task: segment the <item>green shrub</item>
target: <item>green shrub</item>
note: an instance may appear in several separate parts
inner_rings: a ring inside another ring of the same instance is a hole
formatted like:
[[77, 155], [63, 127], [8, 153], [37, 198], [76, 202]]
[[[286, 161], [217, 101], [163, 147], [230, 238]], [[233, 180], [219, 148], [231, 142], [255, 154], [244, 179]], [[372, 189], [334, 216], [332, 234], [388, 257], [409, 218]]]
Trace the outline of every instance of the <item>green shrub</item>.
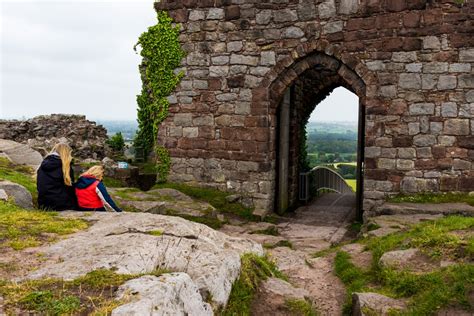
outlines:
[[111, 147], [113, 151], [120, 153], [123, 152], [125, 146], [125, 142], [121, 132], [118, 132], [107, 141], [107, 144]]

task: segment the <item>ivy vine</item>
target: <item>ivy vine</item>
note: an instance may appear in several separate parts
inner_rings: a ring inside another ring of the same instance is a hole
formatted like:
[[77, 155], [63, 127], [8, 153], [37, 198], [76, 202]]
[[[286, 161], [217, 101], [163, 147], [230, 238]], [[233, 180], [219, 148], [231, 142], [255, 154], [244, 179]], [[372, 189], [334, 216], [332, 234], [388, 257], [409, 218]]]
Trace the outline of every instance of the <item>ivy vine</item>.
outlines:
[[146, 32], [141, 34], [134, 48], [137, 52], [137, 46], [141, 47], [142, 62], [139, 68], [141, 73], [142, 85], [141, 94], [137, 96], [137, 110], [138, 130], [134, 142], [135, 148], [142, 148], [145, 160], [153, 150], [156, 158], [156, 169], [160, 181], [166, 181], [170, 167], [170, 156], [166, 148], [157, 144], [157, 138], [159, 126], [168, 117], [169, 102], [167, 98], [174, 90], [184, 76], [183, 72], [175, 73], [175, 69], [179, 67], [181, 61], [186, 55], [179, 42], [180, 25], [175, 25], [167, 12], [159, 11], [157, 15], [157, 24], [148, 28]]

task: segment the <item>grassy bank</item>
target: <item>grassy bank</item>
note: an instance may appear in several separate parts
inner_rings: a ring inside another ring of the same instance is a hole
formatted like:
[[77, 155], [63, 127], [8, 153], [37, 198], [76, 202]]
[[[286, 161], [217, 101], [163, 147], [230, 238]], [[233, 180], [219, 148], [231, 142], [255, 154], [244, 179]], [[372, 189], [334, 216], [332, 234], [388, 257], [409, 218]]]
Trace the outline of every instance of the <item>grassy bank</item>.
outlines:
[[389, 202], [398, 203], [404, 203], [402, 202], [411, 203], [432, 203], [436, 204], [443, 203], [466, 203], [474, 207], [474, 195], [470, 195], [466, 193], [449, 193], [441, 193], [437, 194], [429, 193], [424, 193], [412, 194], [408, 195], [404, 194], [397, 195], [388, 199]]
[[[407, 299], [408, 310], [394, 314], [401, 315], [430, 315], [444, 307], [453, 306], [467, 310], [472, 312], [474, 307], [468, 296], [474, 291], [474, 265], [470, 264], [474, 261], [474, 237], [472, 233], [474, 226], [474, 218], [455, 216], [451, 216], [434, 221], [426, 222], [414, 226], [408, 230], [377, 238], [370, 238], [361, 241], [373, 255], [373, 261], [370, 269], [365, 270], [355, 266], [352, 262], [349, 253], [338, 251], [335, 260], [335, 273], [343, 282], [346, 286], [348, 295], [345, 313], [349, 316], [351, 307], [351, 295], [355, 292], [377, 292], [395, 298]], [[427, 257], [436, 262], [442, 259], [456, 262], [448, 267], [438, 268], [424, 274], [411, 272], [406, 270], [397, 270], [379, 265], [379, 260], [384, 253], [394, 250], [413, 248], [419, 248]]]

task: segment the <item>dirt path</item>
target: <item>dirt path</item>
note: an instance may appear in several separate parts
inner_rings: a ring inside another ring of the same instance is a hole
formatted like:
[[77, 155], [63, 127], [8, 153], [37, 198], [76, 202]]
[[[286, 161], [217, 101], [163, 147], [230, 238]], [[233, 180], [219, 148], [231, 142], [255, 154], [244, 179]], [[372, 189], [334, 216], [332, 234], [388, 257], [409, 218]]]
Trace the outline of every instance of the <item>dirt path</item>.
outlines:
[[314, 253], [328, 248], [332, 245], [344, 241], [348, 233], [347, 226], [355, 218], [355, 196], [334, 194], [326, 194], [310, 205], [297, 209], [293, 215], [276, 225], [279, 233], [277, 236], [265, 235], [263, 232], [273, 225], [265, 223], [255, 223], [238, 226], [225, 225], [222, 230], [226, 234], [250, 238], [265, 245], [275, 245], [282, 241], [292, 247], [277, 247], [266, 250], [275, 260], [280, 270], [286, 274], [294, 286], [307, 290], [310, 294], [310, 298], [314, 303], [321, 315], [341, 315], [346, 293], [343, 283], [333, 274], [333, 264], [334, 256], [314, 258]]

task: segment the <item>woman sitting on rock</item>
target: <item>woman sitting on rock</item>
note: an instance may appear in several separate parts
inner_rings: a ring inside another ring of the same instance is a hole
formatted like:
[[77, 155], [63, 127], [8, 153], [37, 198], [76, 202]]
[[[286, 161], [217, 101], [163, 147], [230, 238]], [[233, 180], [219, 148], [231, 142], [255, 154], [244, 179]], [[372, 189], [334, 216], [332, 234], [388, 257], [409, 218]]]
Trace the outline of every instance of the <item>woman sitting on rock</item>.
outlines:
[[79, 208], [82, 211], [106, 211], [106, 207], [120, 213], [122, 211], [114, 202], [108, 193], [105, 186], [102, 181], [104, 174], [104, 170], [102, 166], [93, 166], [84, 173], [80, 177], [75, 185]]
[[37, 172], [37, 179], [38, 201], [39, 207], [43, 209], [59, 211], [68, 210], [75, 210], [77, 207], [77, 202], [73, 185], [74, 180], [74, 176], [71, 164], [72, 160], [72, 149], [66, 144], [59, 143], [55, 146], [50, 154], [45, 157]]

